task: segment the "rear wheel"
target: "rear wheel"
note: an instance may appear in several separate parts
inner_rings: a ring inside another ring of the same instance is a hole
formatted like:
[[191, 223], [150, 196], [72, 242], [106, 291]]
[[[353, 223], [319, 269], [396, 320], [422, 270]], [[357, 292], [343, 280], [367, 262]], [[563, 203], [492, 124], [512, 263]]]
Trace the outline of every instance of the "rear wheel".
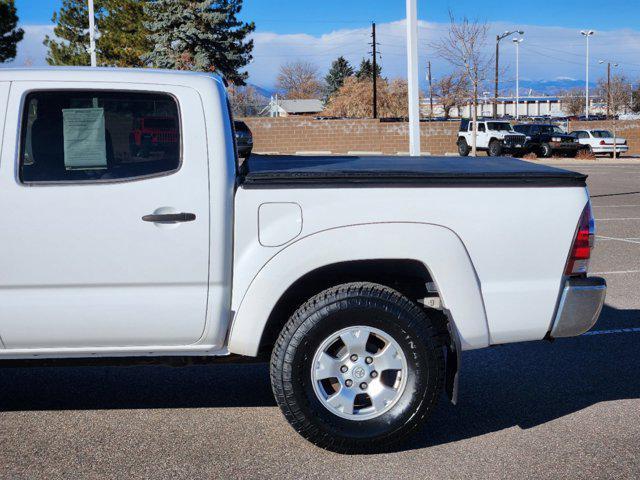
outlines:
[[458, 151], [459, 155], [465, 157], [469, 155], [471, 149], [470, 148], [465, 138], [460, 138], [458, 141]]
[[321, 447], [342, 453], [357, 453], [383, 450], [400, 441], [422, 424], [435, 406], [443, 385], [444, 366], [443, 347], [430, 320], [422, 309], [398, 292], [380, 285], [368, 283], [351, 283], [332, 288], [314, 297], [299, 308], [284, 328], [273, 351], [271, 361], [271, 381], [276, 400], [288, 421], [304, 438]]
[[497, 140], [493, 140], [489, 143], [488, 152], [488, 156], [496, 157], [501, 155], [502, 154], [503, 146], [501, 141]]

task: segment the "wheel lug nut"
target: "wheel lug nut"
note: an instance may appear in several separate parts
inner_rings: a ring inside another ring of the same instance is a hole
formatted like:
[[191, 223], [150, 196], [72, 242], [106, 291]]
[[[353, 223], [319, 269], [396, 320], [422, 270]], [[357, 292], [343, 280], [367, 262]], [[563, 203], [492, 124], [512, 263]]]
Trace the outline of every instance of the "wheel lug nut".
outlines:
[[347, 387], [351, 387], [353, 385], [353, 381], [349, 379], [348, 378], [345, 382], [345, 384]]
[[342, 373], [346, 373], [348, 371], [348, 367], [344, 365], [340, 367], [340, 372]]
[[371, 378], [376, 378], [378, 375], [377, 371], [372, 371], [370, 374]]
[[360, 388], [363, 390], [367, 389], [367, 385], [368, 386], [366, 382], [364, 382], [360, 384]]
[[354, 362], [358, 360], [358, 356], [355, 354], [354, 354], [350, 356], [351, 361], [353, 361]]
[[373, 363], [373, 359], [370, 357], [366, 357], [365, 361], [368, 365], [369, 364]]

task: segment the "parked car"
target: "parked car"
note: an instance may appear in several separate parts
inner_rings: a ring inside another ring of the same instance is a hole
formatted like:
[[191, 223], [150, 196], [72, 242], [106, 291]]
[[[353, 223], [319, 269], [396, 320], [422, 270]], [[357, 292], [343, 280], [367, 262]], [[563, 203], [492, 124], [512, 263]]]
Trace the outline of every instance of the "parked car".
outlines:
[[174, 118], [165, 116], [157, 116], [143, 116], [134, 120], [134, 127], [130, 134], [130, 152], [132, 156], [138, 156], [147, 157], [153, 152], [168, 150], [177, 148], [178, 136], [178, 129]]
[[629, 148], [626, 138], [616, 137], [614, 142], [614, 136], [609, 130], [578, 130], [570, 133], [576, 138], [577, 138], [579, 143], [587, 147], [588, 150], [594, 154], [607, 154], [613, 158], [615, 153], [617, 155], [623, 154], [628, 152]]
[[526, 136], [526, 151], [535, 153], [542, 158], [548, 158], [556, 154], [572, 157], [576, 156], [578, 151], [584, 148], [575, 137], [564, 132], [561, 127], [551, 124], [520, 124], [513, 127], [516, 131]]
[[[525, 136], [519, 133], [515, 132], [510, 122], [506, 121], [492, 120], [479, 120], [478, 125], [476, 141], [476, 149], [479, 151], [486, 151], [488, 156], [499, 156], [505, 153], [516, 153], [524, 147], [525, 143]], [[462, 120], [460, 126], [457, 143], [458, 151], [461, 156], [468, 156], [472, 149], [473, 135], [473, 122], [468, 120]]]
[[[239, 170], [229, 106], [223, 81], [213, 74], [141, 70], [59, 68], [55, 69], [0, 69], [0, 165], [0, 216], [3, 226], [0, 278], [0, 360], [34, 365], [113, 363], [119, 365], [154, 362], [178, 365], [224, 361], [232, 355], [270, 359], [270, 376], [276, 401], [287, 419], [300, 434], [317, 445], [343, 453], [383, 450], [416, 432], [434, 410], [443, 390], [455, 403], [463, 351], [510, 343], [581, 335], [594, 325], [603, 305], [607, 285], [602, 278], [586, 276], [595, 232], [585, 175], [508, 158], [493, 162], [478, 158], [348, 157], [269, 157], [252, 155]], [[178, 148], [142, 159], [127, 154], [133, 113], [161, 111], [176, 123]], [[225, 384], [201, 384], [210, 394], [225, 397]], [[111, 134], [114, 159], [107, 163], [106, 132]]]
[[253, 147], [253, 137], [251, 131], [245, 122], [241, 121], [235, 121], [234, 124], [236, 141], [237, 145], [238, 153], [242, 158], [247, 158], [251, 155]]

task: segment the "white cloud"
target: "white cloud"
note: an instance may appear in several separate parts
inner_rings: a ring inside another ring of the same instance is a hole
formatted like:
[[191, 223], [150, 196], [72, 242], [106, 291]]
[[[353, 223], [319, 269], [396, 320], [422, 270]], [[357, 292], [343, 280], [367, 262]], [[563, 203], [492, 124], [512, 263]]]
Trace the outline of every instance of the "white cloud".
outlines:
[[[340, 30], [320, 36], [314, 36], [302, 34], [284, 35], [267, 32], [254, 33], [254, 62], [246, 69], [250, 74], [250, 82], [265, 87], [273, 87], [279, 66], [283, 63], [300, 59], [316, 64], [323, 75], [332, 61], [342, 54], [356, 67], [362, 58], [370, 56], [370, 28], [362, 28], [350, 30]], [[486, 53], [493, 56], [495, 35], [506, 30], [521, 29], [525, 31], [525, 42], [521, 45], [521, 80], [584, 79], [585, 61], [585, 40], [577, 30], [561, 27], [546, 27], [531, 25], [516, 25], [498, 22], [490, 24]], [[620, 69], [631, 79], [638, 79], [640, 74], [640, 30], [620, 29], [622, 30], [597, 32], [591, 39], [591, 61], [593, 82], [605, 73], [603, 68], [598, 65], [598, 59], [610, 59], [621, 64]], [[388, 77], [406, 77], [406, 45], [404, 20], [377, 25], [379, 48], [381, 53], [384, 75]], [[420, 21], [419, 26], [420, 71], [425, 73], [421, 79], [424, 87], [427, 60], [431, 60], [435, 79], [452, 69], [446, 62], [436, 56], [431, 45], [447, 32], [448, 24]], [[501, 66], [506, 69], [503, 78], [503, 85], [507, 88], [513, 88], [515, 83], [515, 50], [508, 38], [501, 42]]]
[[24, 32], [24, 38], [18, 45], [17, 54], [16, 58], [12, 61], [1, 65], [6, 67], [39, 66], [47, 65], [45, 60], [47, 49], [42, 43], [46, 35], [53, 35], [53, 25], [20, 25]]
[[[334, 59], [343, 54], [356, 68], [363, 57], [370, 57], [370, 28], [353, 29], [341, 29], [319, 36], [304, 34], [281, 34], [265, 31], [258, 31], [251, 36], [255, 40], [254, 62], [247, 67], [251, 83], [268, 88], [274, 86], [280, 65], [288, 61], [303, 60], [316, 64], [323, 76]], [[498, 22], [491, 24], [486, 53], [493, 54], [495, 34], [506, 30], [521, 29], [525, 31], [525, 41], [521, 47], [521, 80], [584, 79], [585, 59], [585, 40], [577, 30], [560, 27], [544, 27], [532, 25], [517, 25]], [[619, 71], [623, 71], [632, 81], [640, 77], [640, 30], [621, 29], [613, 31], [597, 31], [595, 36], [591, 38], [591, 51], [592, 77], [594, 81], [605, 73], [604, 68], [598, 65], [598, 60], [602, 59], [620, 63]], [[384, 75], [391, 78], [406, 76], [405, 37], [404, 20], [377, 25], [377, 31]], [[45, 65], [46, 49], [42, 43], [46, 34], [52, 35], [53, 25], [21, 25], [25, 32], [25, 38], [19, 45], [17, 58], [4, 66], [23, 66], [26, 62], [36, 66]], [[430, 45], [447, 32], [447, 24], [421, 21], [419, 25], [420, 71], [425, 73], [421, 79], [424, 88], [426, 72], [426, 61], [431, 60], [435, 79], [451, 70], [448, 64], [435, 56]], [[515, 72], [515, 50], [508, 38], [501, 43], [501, 65], [506, 68], [502, 81], [504, 88], [513, 88]]]

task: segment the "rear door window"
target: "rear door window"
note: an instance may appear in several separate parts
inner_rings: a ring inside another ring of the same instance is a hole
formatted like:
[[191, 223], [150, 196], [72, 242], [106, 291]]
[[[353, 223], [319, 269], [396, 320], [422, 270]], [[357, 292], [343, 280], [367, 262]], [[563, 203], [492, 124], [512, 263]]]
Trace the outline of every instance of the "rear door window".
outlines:
[[141, 92], [127, 92], [74, 90], [76, 91], [42, 91], [30, 93], [25, 100], [21, 136], [20, 167], [20, 180], [24, 183], [46, 183], [69, 182], [76, 183], [122, 181], [169, 174], [179, 169], [181, 158], [181, 142], [180, 125], [177, 102], [171, 95]]

